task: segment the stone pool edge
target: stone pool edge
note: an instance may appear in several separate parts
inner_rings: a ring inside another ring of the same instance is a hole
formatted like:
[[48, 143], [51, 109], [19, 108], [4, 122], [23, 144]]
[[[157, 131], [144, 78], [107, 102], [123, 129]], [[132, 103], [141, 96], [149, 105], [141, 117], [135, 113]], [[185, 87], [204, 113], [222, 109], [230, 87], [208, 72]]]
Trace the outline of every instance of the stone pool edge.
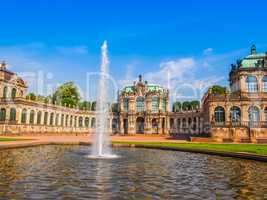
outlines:
[[[267, 162], [267, 156], [253, 154], [247, 153], [227, 152], [219, 151], [215, 151], [200, 149], [195, 149], [176, 147], [164, 147], [148, 145], [136, 144], [112, 144], [113, 147], [137, 148], [156, 149], [162, 150], [177, 151], [194, 153], [198, 153], [211, 155], [215, 155], [225, 157], [231, 157], [235, 158], [251, 160], [263, 162]], [[20, 144], [12, 144], [2, 145], [0, 146], [0, 150], [31, 147], [45, 145], [91, 145], [91, 143], [89, 142], [47, 142], [41, 142], [33, 141], [35, 142], [31, 142]]]

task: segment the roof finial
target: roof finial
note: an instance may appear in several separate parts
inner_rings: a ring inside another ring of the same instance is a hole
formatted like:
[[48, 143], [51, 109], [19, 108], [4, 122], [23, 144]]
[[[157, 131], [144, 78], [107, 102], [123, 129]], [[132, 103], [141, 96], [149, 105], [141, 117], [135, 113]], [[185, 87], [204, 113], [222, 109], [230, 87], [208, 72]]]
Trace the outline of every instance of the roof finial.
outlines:
[[257, 53], [256, 49], [256, 45], [254, 43], [251, 48], [251, 55], [255, 55]]
[[139, 82], [142, 82], [142, 75], [137, 76], [139, 77]]
[[3, 71], [3, 68], [5, 70], [7, 65], [5, 61], [2, 61], [0, 65], [0, 67]]

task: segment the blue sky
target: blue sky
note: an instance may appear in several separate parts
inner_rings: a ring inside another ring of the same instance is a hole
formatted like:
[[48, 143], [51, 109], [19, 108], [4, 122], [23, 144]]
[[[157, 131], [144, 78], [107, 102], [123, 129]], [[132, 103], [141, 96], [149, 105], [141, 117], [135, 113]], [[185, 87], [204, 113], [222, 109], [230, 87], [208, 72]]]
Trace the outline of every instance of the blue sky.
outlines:
[[[77, 83], [84, 94], [89, 90], [86, 85], [86, 73], [99, 71], [100, 61], [100, 46], [104, 40], [108, 40], [110, 61], [110, 72], [119, 87], [131, 83], [140, 73], [151, 82], [161, 84], [171, 89], [173, 99], [194, 98], [200, 98], [202, 93], [212, 84], [218, 84], [227, 85], [228, 74], [231, 64], [237, 59], [248, 55], [251, 44], [256, 44], [258, 51], [267, 51], [267, 44], [266, 39], [267, 31], [265, 27], [267, 19], [267, 2], [263, 0], [247, 1], [232, 1], [228, 0], [220, 1], [202, 0], [175, 1], [171, 0], [145, 1], [137, 0], [133, 1], [111, 0], [94, 1], [74, 0], [57, 1], [57, 0], [29, 1], [10, 0], [1, 2], [0, 18], [1, 22], [0, 41], [0, 59], [4, 59], [10, 64], [10, 69], [18, 72], [27, 79], [31, 90], [43, 94], [48, 94], [59, 84], [71, 80]], [[95, 95], [95, 81], [90, 81], [90, 92], [83, 97], [92, 100]], [[40, 86], [42, 79], [45, 84]]]

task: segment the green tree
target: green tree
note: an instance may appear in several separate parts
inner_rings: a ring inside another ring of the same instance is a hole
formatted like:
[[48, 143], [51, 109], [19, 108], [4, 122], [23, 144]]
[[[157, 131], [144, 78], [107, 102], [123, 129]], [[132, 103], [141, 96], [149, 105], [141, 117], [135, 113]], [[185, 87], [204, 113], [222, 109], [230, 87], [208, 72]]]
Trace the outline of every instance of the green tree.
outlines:
[[96, 101], [93, 101], [91, 104], [91, 111], [96, 111]]
[[34, 101], [36, 101], [37, 98], [36, 95], [32, 92], [30, 93], [26, 96], [26, 99]]
[[90, 110], [91, 106], [91, 102], [87, 101], [81, 101], [83, 102], [79, 102], [79, 109], [84, 110]]
[[186, 111], [187, 110], [191, 110], [191, 103], [188, 101], [184, 101], [182, 104], [182, 110]]
[[226, 87], [224, 87], [217, 85], [215, 85], [211, 87], [212, 93], [215, 94], [225, 94], [226, 92]]
[[173, 112], [177, 112], [181, 111], [182, 105], [182, 103], [180, 102], [174, 102], [173, 106], [173, 110], [172, 108]]
[[54, 94], [53, 93], [52, 100], [54, 104], [62, 105], [65, 105], [69, 107], [74, 107], [78, 106], [78, 104], [80, 100], [80, 95], [78, 89], [74, 83], [72, 82], [67, 82], [58, 87]]
[[111, 106], [111, 111], [114, 112], [118, 112], [119, 110], [119, 104], [117, 103], [112, 103]]
[[195, 110], [200, 108], [200, 102], [197, 100], [192, 101], [190, 102], [191, 106], [191, 108]]

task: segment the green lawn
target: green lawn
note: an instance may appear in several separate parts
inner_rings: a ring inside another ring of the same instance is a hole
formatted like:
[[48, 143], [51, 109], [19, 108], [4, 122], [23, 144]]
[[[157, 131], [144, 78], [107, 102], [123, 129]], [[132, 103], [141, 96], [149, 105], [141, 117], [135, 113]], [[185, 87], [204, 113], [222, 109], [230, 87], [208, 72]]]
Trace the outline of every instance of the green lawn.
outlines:
[[29, 140], [30, 139], [26, 139], [12, 138], [1, 138], [0, 136], [0, 142], [4, 142], [17, 141]]
[[267, 156], [267, 145], [265, 144], [225, 144], [205, 143], [181, 143], [161, 142], [122, 142], [116, 141], [112, 143], [115, 144], [127, 144], [132, 145], [130, 144], [139, 145], [150, 147], [170, 147], [180, 149], [178, 148], [188, 149], [192, 149], [207, 150], [225, 152], [242, 152], [263, 155]]

